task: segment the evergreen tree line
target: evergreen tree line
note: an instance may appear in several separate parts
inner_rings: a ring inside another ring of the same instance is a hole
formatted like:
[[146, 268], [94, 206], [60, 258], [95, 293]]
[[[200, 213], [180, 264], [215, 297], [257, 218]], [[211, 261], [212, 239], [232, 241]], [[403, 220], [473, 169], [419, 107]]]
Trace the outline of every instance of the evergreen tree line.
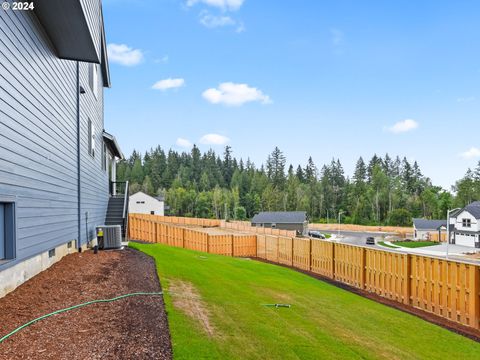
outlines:
[[233, 156], [231, 146], [226, 146], [222, 156], [210, 150], [202, 154], [195, 144], [189, 153], [170, 150], [166, 153], [161, 146], [146, 152], [143, 156], [135, 150], [127, 160], [120, 161], [117, 167], [117, 181], [130, 181], [130, 193], [142, 191], [148, 194], [165, 196], [170, 215], [247, 220], [260, 211], [307, 211], [311, 221], [334, 222], [340, 217], [342, 222], [369, 225], [410, 225], [412, 217], [422, 217], [434, 219], [446, 218], [447, 209], [457, 206], [463, 206], [471, 201], [480, 199], [480, 163], [475, 171], [470, 170], [455, 186], [456, 196], [431, 183], [430, 179], [423, 175], [417, 162], [411, 163], [405, 158], [374, 155], [367, 163], [361, 156], [357, 161], [353, 177], [346, 176], [340, 160], [334, 159], [319, 169], [310, 156], [305, 167], [291, 165], [287, 167], [285, 155], [277, 146], [259, 168], [249, 160], [237, 159]]

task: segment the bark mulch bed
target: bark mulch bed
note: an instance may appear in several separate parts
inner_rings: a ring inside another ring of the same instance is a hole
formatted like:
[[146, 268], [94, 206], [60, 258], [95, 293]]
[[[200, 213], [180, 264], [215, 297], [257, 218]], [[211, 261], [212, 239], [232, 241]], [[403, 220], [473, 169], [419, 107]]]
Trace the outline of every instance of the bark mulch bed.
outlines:
[[[172, 351], [167, 319], [162, 296], [149, 297], [140, 296], [122, 299], [118, 301], [91, 305], [53, 316], [38, 322], [22, 330], [0, 344], [0, 359], [172, 359]], [[0, 300], [0, 337], [29, 321], [47, 313], [92, 300], [111, 298], [133, 292], [156, 292], [161, 291], [153, 259], [132, 249], [115, 251], [102, 251], [95, 255], [91, 251], [70, 255], [24, 284]]]

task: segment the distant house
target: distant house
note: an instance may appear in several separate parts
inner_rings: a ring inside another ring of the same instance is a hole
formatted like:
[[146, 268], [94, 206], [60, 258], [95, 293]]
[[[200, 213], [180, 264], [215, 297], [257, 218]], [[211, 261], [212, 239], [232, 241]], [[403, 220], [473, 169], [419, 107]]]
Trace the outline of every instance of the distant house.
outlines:
[[425, 240], [446, 241], [447, 220], [430, 220], [419, 218], [413, 218], [414, 234], [414, 240]]
[[468, 205], [462, 209], [460, 209], [450, 214], [450, 242], [459, 245], [480, 248], [480, 201], [476, 201]]
[[251, 222], [252, 226], [263, 227], [286, 230], [293, 230], [297, 232], [297, 234], [301, 235], [306, 233], [308, 228], [308, 223], [307, 216], [306, 212], [300, 211], [294, 211], [292, 212], [261, 212], [253, 217]]
[[[101, 0], [37, 0], [33, 11], [0, 11], [0, 52], [1, 56], [0, 77], [0, 291], [0, 297], [48, 267], [69, 253], [82, 250], [96, 238], [95, 226], [105, 223], [110, 202], [123, 203], [122, 195], [113, 196], [115, 191], [115, 163], [123, 157], [115, 138], [104, 130], [104, 87], [110, 87], [109, 72]], [[72, 278], [79, 275], [81, 270], [72, 271]]]
[[160, 196], [158, 197], [153, 197], [146, 194], [142, 192], [138, 192], [130, 196], [129, 203], [129, 213], [148, 214], [155, 215], [164, 216], [165, 206], [164, 202], [164, 198]]

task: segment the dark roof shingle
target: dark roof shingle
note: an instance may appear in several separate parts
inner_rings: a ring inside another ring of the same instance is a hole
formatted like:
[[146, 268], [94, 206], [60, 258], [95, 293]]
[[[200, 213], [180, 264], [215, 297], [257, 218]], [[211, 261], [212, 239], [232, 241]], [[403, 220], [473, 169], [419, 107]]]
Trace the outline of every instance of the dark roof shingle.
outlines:
[[475, 201], [465, 207], [464, 210], [469, 212], [471, 214], [477, 219], [480, 219], [480, 201]]
[[414, 225], [417, 230], [438, 230], [441, 226], [445, 226], [446, 228], [447, 221], [445, 220], [430, 220], [419, 218], [414, 218], [413, 221]]
[[306, 212], [300, 211], [295, 211], [293, 212], [262, 212], [254, 216], [251, 223], [304, 223], [307, 219]]

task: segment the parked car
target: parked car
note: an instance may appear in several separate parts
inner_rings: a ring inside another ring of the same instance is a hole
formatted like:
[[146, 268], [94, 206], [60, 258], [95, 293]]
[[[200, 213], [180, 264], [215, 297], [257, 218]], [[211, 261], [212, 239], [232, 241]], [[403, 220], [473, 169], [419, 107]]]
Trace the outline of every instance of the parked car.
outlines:
[[366, 244], [369, 245], [375, 245], [375, 241], [374, 237], [367, 237], [366, 240]]
[[325, 235], [323, 234], [318, 231], [309, 231], [308, 234], [310, 237], [322, 239], [326, 239]]

